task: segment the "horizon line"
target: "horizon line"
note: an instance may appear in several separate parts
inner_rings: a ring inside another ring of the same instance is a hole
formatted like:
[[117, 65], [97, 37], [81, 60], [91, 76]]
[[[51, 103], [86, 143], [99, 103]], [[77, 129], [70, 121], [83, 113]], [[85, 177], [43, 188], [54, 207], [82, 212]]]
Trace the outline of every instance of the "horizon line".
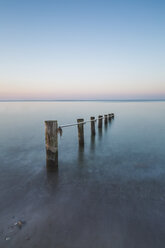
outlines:
[[103, 101], [117, 102], [132, 101], [132, 102], [149, 101], [165, 101], [165, 97], [164, 99], [147, 99], [143, 98], [145, 99], [5, 99], [1, 100], [0, 98], [0, 102], [72, 102], [85, 101], [83, 102], [88, 101], [96, 101], [105, 102]]

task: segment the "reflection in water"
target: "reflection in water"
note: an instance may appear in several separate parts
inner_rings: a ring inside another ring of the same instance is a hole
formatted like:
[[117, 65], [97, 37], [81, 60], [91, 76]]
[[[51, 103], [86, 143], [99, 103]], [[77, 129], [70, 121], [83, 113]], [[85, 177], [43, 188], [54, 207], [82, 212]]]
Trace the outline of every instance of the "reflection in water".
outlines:
[[48, 170], [47, 168], [47, 174], [46, 172], [47, 178], [46, 176], [48, 187], [49, 188], [51, 189], [49, 190], [53, 190], [53, 191], [57, 188], [59, 179], [59, 173], [58, 169], [54, 170]]
[[51, 162], [49, 159], [49, 162], [46, 158], [46, 166], [47, 172], [58, 172], [58, 165], [52, 160]]
[[50, 167], [47, 163], [46, 167], [47, 173], [52, 173], [50, 172], [58, 173], [58, 166], [56, 166], [53, 164], [50, 165]]
[[102, 128], [98, 128], [98, 135], [100, 141], [102, 137]]
[[95, 149], [95, 135], [91, 135], [90, 149], [92, 153]]
[[114, 116], [110, 118], [108, 124], [109, 122], [109, 127], [113, 124], [114, 120]]
[[104, 129], [106, 133], [107, 131], [108, 124], [107, 126], [107, 121], [105, 121], [104, 124]]
[[79, 145], [78, 154], [78, 159], [79, 163], [83, 163], [84, 159], [84, 145], [80, 146], [82, 145]]

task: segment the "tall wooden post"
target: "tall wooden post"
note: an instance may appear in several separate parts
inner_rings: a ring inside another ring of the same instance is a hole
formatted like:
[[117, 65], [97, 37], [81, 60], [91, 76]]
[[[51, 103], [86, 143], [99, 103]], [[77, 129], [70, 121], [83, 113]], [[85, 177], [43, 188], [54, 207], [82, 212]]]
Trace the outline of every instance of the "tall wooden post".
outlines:
[[101, 129], [102, 127], [102, 120], [103, 116], [99, 115], [98, 118], [98, 128]]
[[104, 115], [104, 124], [107, 125], [107, 115]]
[[56, 121], [45, 121], [45, 134], [46, 152], [46, 163], [48, 168], [57, 168], [58, 166], [58, 132], [57, 134], [58, 128], [58, 122]]
[[84, 123], [84, 119], [77, 119], [78, 127], [78, 132], [79, 146], [82, 146], [80, 147], [84, 146], [84, 126], [83, 121]]
[[90, 120], [91, 118], [91, 135], [94, 136], [95, 136], [96, 132], [95, 131], [95, 117], [91, 117]]

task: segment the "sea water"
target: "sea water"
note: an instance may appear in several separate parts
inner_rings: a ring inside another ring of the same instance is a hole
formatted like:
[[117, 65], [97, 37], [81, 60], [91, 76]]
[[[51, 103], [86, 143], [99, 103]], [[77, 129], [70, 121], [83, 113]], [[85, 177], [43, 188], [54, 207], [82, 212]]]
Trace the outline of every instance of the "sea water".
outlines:
[[[106, 101], [70, 101], [48, 102], [0, 102], [0, 218], [1, 222], [0, 229], [0, 243], [2, 247], [26, 247], [33, 247], [37, 244], [41, 247], [84, 247], [88, 248], [113, 247], [117, 248], [140, 247], [160, 248], [165, 246], [165, 151], [165, 102], [157, 101], [120, 101], [116, 102]], [[62, 137], [59, 136], [59, 170], [55, 173], [51, 173], [46, 170], [45, 135], [44, 120], [58, 120], [59, 125], [76, 123], [78, 118], [89, 120], [91, 116], [105, 115], [111, 113], [115, 114], [114, 120], [103, 126], [102, 131], [99, 131], [96, 123], [96, 137], [91, 137], [90, 123], [84, 124], [84, 136], [85, 144], [83, 149], [79, 148], [77, 126], [63, 128]], [[26, 224], [19, 231], [12, 225], [22, 219]]]

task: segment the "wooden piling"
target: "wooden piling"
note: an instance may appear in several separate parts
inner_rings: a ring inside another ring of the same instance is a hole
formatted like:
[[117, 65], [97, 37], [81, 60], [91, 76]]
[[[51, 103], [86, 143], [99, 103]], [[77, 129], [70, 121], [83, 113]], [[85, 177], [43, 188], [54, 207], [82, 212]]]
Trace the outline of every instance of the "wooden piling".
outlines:
[[108, 114], [108, 120], [111, 121], [111, 114]]
[[98, 118], [98, 128], [101, 129], [102, 127], [102, 120], [103, 116], [99, 115]]
[[95, 131], [95, 117], [90, 117], [91, 123], [91, 135], [94, 136], [95, 136], [96, 132]]
[[108, 121], [107, 115], [104, 115], [104, 124], [107, 125], [107, 119]]
[[58, 166], [58, 133], [58, 122], [56, 121], [45, 121], [45, 134], [46, 152], [46, 164], [48, 168], [57, 168]]
[[78, 127], [78, 132], [79, 146], [82, 146], [80, 147], [84, 146], [84, 124], [81, 122], [84, 122], [84, 119], [77, 119]]

